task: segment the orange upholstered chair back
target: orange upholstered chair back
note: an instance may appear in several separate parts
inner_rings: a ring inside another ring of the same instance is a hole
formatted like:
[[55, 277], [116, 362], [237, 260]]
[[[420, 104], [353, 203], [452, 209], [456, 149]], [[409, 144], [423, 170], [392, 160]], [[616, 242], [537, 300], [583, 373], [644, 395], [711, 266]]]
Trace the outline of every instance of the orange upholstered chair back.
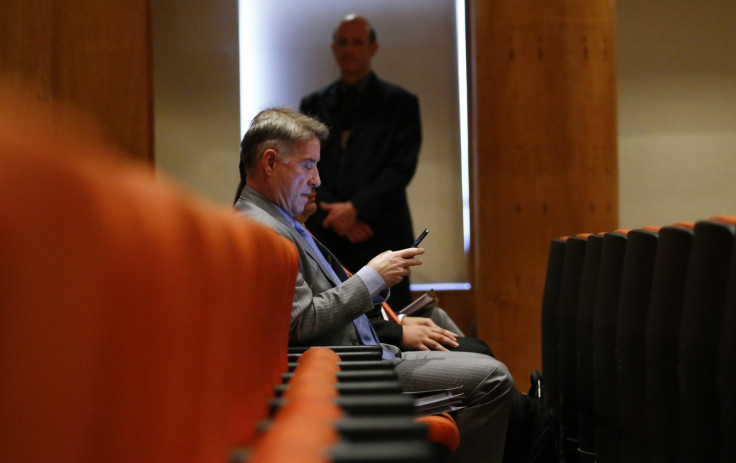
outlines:
[[253, 443], [255, 423], [267, 416], [267, 402], [281, 372], [286, 371], [289, 318], [298, 258], [291, 243], [224, 207], [214, 206], [192, 196], [156, 176], [149, 167], [128, 161], [99, 139], [0, 91], [0, 330], [0, 462], [111, 463], [224, 462], [231, 448]]

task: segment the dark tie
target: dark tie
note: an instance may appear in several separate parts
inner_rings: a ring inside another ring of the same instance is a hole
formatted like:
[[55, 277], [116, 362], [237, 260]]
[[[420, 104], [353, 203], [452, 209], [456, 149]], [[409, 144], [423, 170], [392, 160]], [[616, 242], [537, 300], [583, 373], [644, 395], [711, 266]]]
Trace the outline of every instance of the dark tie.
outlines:
[[[299, 223], [295, 221], [294, 227], [302, 237], [307, 242], [318, 257], [322, 265], [327, 271], [335, 285], [339, 285], [343, 280], [338, 275], [334, 268], [329, 264], [324, 254], [311, 234]], [[363, 345], [376, 345], [380, 344], [376, 333], [367, 316], [363, 314], [352, 321], [360, 340]], [[383, 358], [388, 359], [395, 358], [393, 354], [385, 349], [383, 349]]]
[[350, 130], [354, 123], [357, 108], [358, 108], [360, 96], [360, 92], [356, 86], [352, 85], [349, 85], [345, 87], [341, 97], [340, 112], [340, 122], [343, 129]]
[[344, 87], [341, 96], [339, 110], [336, 120], [336, 127], [340, 135], [340, 148], [342, 152], [347, 149], [349, 140], [352, 134], [353, 127], [355, 122], [360, 95], [358, 88], [352, 84]]

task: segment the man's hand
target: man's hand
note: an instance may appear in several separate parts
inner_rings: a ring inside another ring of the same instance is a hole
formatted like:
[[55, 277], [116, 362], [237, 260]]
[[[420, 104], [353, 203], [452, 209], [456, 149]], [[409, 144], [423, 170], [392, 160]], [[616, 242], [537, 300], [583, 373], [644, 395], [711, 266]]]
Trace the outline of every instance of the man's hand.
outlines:
[[364, 222], [360, 220], [356, 220], [353, 226], [348, 231], [346, 235], [349, 240], [353, 243], [357, 243], [362, 242], [367, 240], [373, 236], [373, 231], [369, 225]]
[[403, 334], [400, 348], [407, 350], [438, 350], [445, 351], [449, 350], [443, 346], [458, 347], [457, 339], [457, 335], [436, 325], [431, 319], [422, 317], [404, 317], [402, 321]]
[[367, 265], [375, 270], [383, 279], [388, 288], [398, 283], [405, 277], [410, 275], [410, 271], [409, 267], [419, 265], [422, 263], [421, 259], [415, 256], [425, 253], [424, 248], [409, 248], [398, 251], [386, 251], [373, 258]]
[[322, 224], [323, 228], [333, 228], [339, 236], [347, 236], [349, 231], [354, 225], [357, 219], [358, 212], [350, 201], [340, 202], [331, 203], [321, 202], [319, 206], [327, 212], [327, 215]]

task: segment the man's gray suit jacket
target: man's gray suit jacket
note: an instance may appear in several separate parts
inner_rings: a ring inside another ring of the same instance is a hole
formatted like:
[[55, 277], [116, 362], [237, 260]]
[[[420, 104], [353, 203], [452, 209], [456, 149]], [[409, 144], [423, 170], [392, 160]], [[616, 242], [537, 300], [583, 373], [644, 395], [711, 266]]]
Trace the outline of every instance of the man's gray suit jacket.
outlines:
[[[366, 286], [358, 276], [352, 276], [339, 285], [334, 283], [313, 249], [295, 229], [278, 206], [262, 195], [246, 185], [237, 201], [235, 207], [250, 218], [268, 226], [294, 243], [299, 253], [299, 265], [292, 308], [290, 331], [290, 345], [361, 345], [352, 320], [374, 308], [371, 296]], [[334, 269], [338, 275], [345, 274], [335, 256], [328, 255]]]

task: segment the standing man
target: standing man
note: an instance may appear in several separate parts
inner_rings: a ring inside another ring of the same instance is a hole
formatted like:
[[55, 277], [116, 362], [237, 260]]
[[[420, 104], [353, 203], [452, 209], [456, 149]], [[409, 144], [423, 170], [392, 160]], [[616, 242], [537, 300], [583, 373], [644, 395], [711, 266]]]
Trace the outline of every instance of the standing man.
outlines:
[[[259, 113], [251, 124], [241, 143], [242, 190], [235, 207], [251, 218], [269, 226], [294, 244], [300, 257], [292, 308], [289, 339], [291, 345], [377, 345], [379, 341], [365, 315], [381, 302], [384, 291], [409, 275], [411, 266], [421, 265], [422, 248], [409, 248], [379, 253], [352, 276], [348, 276], [332, 253], [306, 231], [296, 219], [303, 211], [313, 188], [319, 187], [321, 180], [316, 166], [320, 159], [320, 139], [327, 135], [327, 129], [321, 123], [302, 114], [280, 109], [271, 109]], [[455, 388], [464, 394], [463, 403], [466, 407], [456, 412], [455, 417], [461, 436], [460, 445], [451, 458], [452, 462], [502, 463], [506, 432], [515, 392], [514, 383], [506, 367], [490, 356], [474, 353], [438, 351], [402, 351], [395, 346], [383, 344], [384, 357], [393, 362], [402, 388], [405, 392]]]
[[[317, 200], [321, 209], [306, 223], [309, 230], [332, 251], [350, 271], [355, 272], [377, 254], [387, 249], [402, 249], [410, 245], [414, 239], [411, 218], [405, 190], [415, 172], [421, 141], [421, 128], [418, 99], [400, 87], [381, 80], [371, 71], [371, 60], [379, 48], [375, 32], [366, 18], [349, 14], [339, 24], [333, 35], [332, 51], [341, 73], [340, 80], [303, 98], [301, 102], [301, 111], [320, 120], [330, 128], [329, 136], [322, 144], [319, 171], [322, 181]], [[408, 277], [391, 289], [390, 303], [399, 310], [411, 301]]]

